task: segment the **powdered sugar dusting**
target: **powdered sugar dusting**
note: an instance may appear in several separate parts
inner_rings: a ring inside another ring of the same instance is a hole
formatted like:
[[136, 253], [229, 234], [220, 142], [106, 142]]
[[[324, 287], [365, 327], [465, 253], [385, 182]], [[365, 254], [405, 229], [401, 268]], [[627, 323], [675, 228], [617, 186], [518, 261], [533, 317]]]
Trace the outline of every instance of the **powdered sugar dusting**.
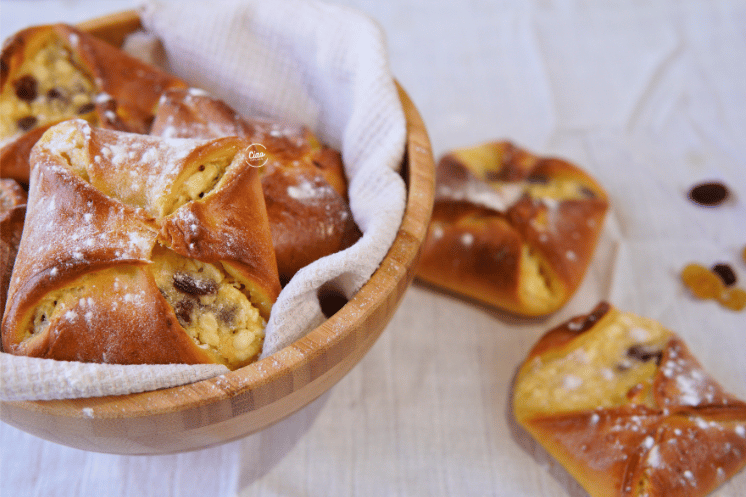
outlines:
[[192, 151], [205, 141], [176, 138], [165, 139], [126, 133], [107, 133], [108, 146], [102, 150], [103, 159], [99, 169], [112, 178], [124, 178], [119, 181], [109, 181], [117, 185], [114, 194], [120, 200], [130, 205], [146, 208], [151, 215], [160, 215], [155, 206], [159, 204], [159, 198], [170, 190], [171, 186], [185, 167], [185, 160]]
[[301, 177], [300, 182], [296, 185], [288, 186], [287, 191], [288, 196], [296, 200], [303, 201], [324, 199], [335, 193], [333, 189], [328, 183], [319, 181], [309, 181], [307, 178]]
[[583, 383], [582, 379], [577, 376], [571, 375], [566, 375], [563, 379], [562, 387], [566, 390], [574, 390], [580, 387]]
[[441, 185], [436, 192], [436, 200], [467, 201], [474, 204], [501, 212], [506, 212], [523, 196], [523, 189], [522, 185], [515, 183], [509, 183], [503, 184], [497, 187], [478, 181], [463, 181], [465, 182], [453, 186]]
[[649, 450], [653, 447], [655, 442], [652, 436], [648, 436], [643, 440], [643, 444], [642, 444], [644, 448]]
[[662, 467], [662, 462], [660, 454], [660, 448], [656, 445], [652, 446], [648, 454], [646, 461], [648, 465], [654, 468], [658, 468]]
[[668, 357], [661, 365], [660, 370], [665, 380], [664, 387], [669, 391], [664, 401], [667, 405], [684, 405], [695, 406], [714, 402], [722, 396], [719, 386], [686, 354], [682, 354], [678, 347], [671, 347], [668, 352]]

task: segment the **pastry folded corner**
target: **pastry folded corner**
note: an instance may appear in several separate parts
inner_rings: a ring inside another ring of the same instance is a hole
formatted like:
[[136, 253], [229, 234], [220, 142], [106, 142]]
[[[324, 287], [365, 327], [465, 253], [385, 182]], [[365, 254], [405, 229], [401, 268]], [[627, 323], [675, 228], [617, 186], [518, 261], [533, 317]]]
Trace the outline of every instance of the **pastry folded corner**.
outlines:
[[560, 159], [536, 156], [504, 140], [452, 151], [440, 159], [436, 172], [436, 198], [432, 217], [416, 276], [422, 281], [518, 315], [543, 316], [558, 310], [570, 299], [581, 283], [594, 254], [608, 208], [608, 197], [604, 190], [592, 177], [575, 165]]
[[621, 311], [603, 302], [591, 314], [574, 318], [548, 332], [536, 343], [519, 370], [514, 387], [513, 406], [515, 419], [594, 497], [624, 496], [629, 497], [683, 495], [695, 497], [705, 496], [746, 466], [746, 403], [727, 393], [702, 367], [679, 337], [656, 321]]
[[52, 126], [33, 148], [31, 158], [33, 164], [26, 218], [29, 228], [23, 233], [12, 277], [2, 330], [4, 350], [8, 352], [52, 359], [126, 364], [145, 363], [222, 363], [233, 370], [255, 360], [261, 350], [266, 320], [281, 289], [258, 171], [247, 162], [247, 141], [234, 137], [210, 140], [168, 139], [97, 128], [78, 118]]
[[242, 116], [224, 102], [201, 90], [177, 88], [165, 91], [156, 112], [151, 134], [156, 136], [206, 139], [228, 136], [239, 136], [263, 148], [267, 161], [258, 168], [281, 280], [285, 284], [299, 270], [318, 259], [349, 247], [361, 236], [348, 205], [347, 182], [340, 153], [321, 144], [309, 128], [300, 125]]
[[26, 185], [29, 180], [29, 154], [34, 144], [51, 125], [71, 118], [83, 118], [94, 126], [140, 133], [148, 133], [159, 98], [166, 89], [187, 86], [180, 79], [133, 57], [92, 35], [65, 24], [33, 26], [20, 31], [8, 39], [2, 48], [0, 79], [2, 110], [0, 114], [0, 165], [3, 177], [13, 178]]

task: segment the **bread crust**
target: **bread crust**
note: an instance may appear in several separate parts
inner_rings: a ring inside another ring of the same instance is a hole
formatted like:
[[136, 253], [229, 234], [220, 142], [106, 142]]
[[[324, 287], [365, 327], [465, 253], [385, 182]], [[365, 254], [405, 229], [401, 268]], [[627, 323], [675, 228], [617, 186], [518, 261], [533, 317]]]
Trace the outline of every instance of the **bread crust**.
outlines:
[[[61, 58], [69, 58], [70, 66], [81, 73], [91, 88], [85, 92], [85, 105], [71, 107], [54, 118], [32, 113], [25, 117], [36, 120], [37, 124], [27, 129], [14, 130], [11, 122], [8, 126], [8, 132], [0, 137], [0, 167], [3, 177], [12, 178], [27, 186], [29, 179], [29, 153], [34, 144], [50, 126], [67, 119], [84, 118], [94, 126], [138, 133], [148, 133], [156, 106], [162, 92], [169, 88], [187, 87], [182, 80], [158, 68], [145, 63], [95, 37], [64, 23], [31, 27], [20, 31], [7, 40], [0, 57], [2, 69], [0, 76], [0, 89], [7, 106], [17, 95], [20, 78], [31, 77], [24, 71], [24, 64], [46, 47], [52, 45], [59, 46], [59, 52], [47, 62], [50, 68]], [[44, 92], [41, 84], [37, 90], [33, 84], [33, 90], [23, 98], [19, 106], [45, 100], [58, 103], [73, 96], [65, 94], [68, 89], [55, 87]], [[54, 80], [55, 85], [63, 83]]]
[[538, 157], [508, 142], [495, 142], [447, 153], [440, 161], [436, 171], [436, 199], [431, 222], [417, 269], [418, 279], [519, 315], [542, 316], [556, 311], [566, 303], [579, 286], [592, 259], [608, 208], [608, 198], [603, 188], [584, 171], [564, 160]]
[[303, 126], [262, 119], [243, 117], [224, 102], [200, 90], [190, 89], [174, 89], [164, 93], [158, 108], [151, 133], [156, 136], [194, 138], [212, 138], [224, 136], [241, 136], [253, 144], [260, 144], [266, 149], [267, 161], [259, 170], [281, 280], [284, 284], [301, 268], [324, 256], [340, 251], [350, 246], [361, 236], [348, 205], [346, 179], [340, 153], [321, 144], [309, 129]]
[[[208, 347], [202, 346], [185, 332], [186, 321], [166, 299], [164, 288], [157, 286], [153, 271], [155, 252], [166, 252], [177, 260], [191, 260], [221, 268], [241, 287], [266, 321], [280, 289], [273, 248], [257, 170], [248, 164], [245, 141], [236, 137], [207, 140], [166, 141], [153, 137], [92, 127], [83, 120], [71, 120], [50, 128], [32, 150], [32, 177], [26, 223], [34, 228], [24, 231], [15, 265], [2, 330], [4, 348], [8, 352], [52, 359], [118, 363], [224, 363], [230, 367], [243, 365], [224, 358]], [[225, 170], [197, 198], [183, 198], [193, 180], [205, 166], [223, 160]], [[41, 313], [45, 304], [50, 306], [49, 312]]]
[[601, 303], [590, 314], [574, 318], [546, 333], [530, 351], [516, 378], [513, 402], [515, 419], [593, 496], [705, 496], [746, 466], [746, 404], [725, 391], [702, 367], [677, 335], [654, 321], [622, 312], [607, 303]]
[[4, 314], [8, 288], [10, 283], [12, 270], [23, 230], [27, 198], [26, 191], [14, 180], [6, 178], [0, 180], [0, 320]]

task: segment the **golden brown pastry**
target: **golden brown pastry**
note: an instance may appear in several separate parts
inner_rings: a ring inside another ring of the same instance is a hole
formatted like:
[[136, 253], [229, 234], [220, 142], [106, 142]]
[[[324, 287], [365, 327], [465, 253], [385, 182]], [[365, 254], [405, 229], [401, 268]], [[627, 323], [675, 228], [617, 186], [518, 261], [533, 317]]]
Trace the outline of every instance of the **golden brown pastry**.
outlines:
[[746, 404], [729, 394], [703, 369], [678, 336], [655, 321], [620, 311], [609, 304], [601, 303], [590, 314], [574, 318], [545, 334], [529, 353], [517, 376], [513, 401], [515, 419], [593, 496], [604, 497], [705, 496], [738, 472], [746, 463]]
[[6, 298], [12, 270], [23, 229], [27, 196], [26, 191], [15, 181], [11, 179], [0, 179], [0, 319], [4, 313]]
[[26, 226], [15, 263], [2, 330], [4, 348], [8, 352], [52, 359], [129, 364], [138, 363], [222, 363], [234, 369], [253, 361], [261, 350], [265, 323], [280, 289], [273, 248], [257, 169], [249, 165], [246, 152], [249, 143], [236, 137], [207, 140], [169, 139], [95, 128], [79, 118], [55, 125], [44, 134], [32, 151], [32, 172]]
[[559, 159], [538, 157], [507, 142], [496, 142], [451, 152], [441, 159], [436, 170], [436, 198], [432, 218], [416, 275], [423, 281], [519, 315], [530, 316], [546, 315], [562, 307], [573, 294], [581, 282], [594, 253], [608, 206], [607, 195], [600, 185], [578, 167]]
[[155, 107], [162, 92], [167, 88], [187, 86], [181, 80], [130, 56], [99, 39], [68, 25], [58, 24], [32, 27], [19, 32], [6, 41], [2, 51], [0, 78], [0, 165], [3, 177], [13, 178], [24, 184], [29, 183], [28, 158], [31, 147], [50, 125], [71, 118], [83, 118], [95, 126], [141, 133], [149, 132]]
[[197, 89], [174, 89], [165, 93], [158, 108], [151, 134], [166, 137], [208, 138], [237, 135], [266, 148], [267, 162], [261, 168], [261, 181], [268, 213], [281, 281], [286, 282], [301, 268], [322, 257], [351, 246], [359, 238], [360, 233], [352, 217], [347, 201], [347, 185], [340, 153], [322, 145], [308, 128], [274, 121], [243, 118], [223, 102]]

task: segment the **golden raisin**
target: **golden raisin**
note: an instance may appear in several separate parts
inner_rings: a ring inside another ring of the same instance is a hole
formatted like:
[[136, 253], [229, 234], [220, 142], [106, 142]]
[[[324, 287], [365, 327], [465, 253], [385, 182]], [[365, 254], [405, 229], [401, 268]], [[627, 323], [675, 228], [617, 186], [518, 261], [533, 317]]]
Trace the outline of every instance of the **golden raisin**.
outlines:
[[722, 292], [718, 298], [718, 301], [724, 306], [735, 311], [740, 311], [746, 308], [746, 290], [739, 288], [730, 288]]
[[720, 297], [724, 290], [724, 285], [720, 277], [709, 269], [699, 264], [694, 263], [690, 263], [682, 270], [681, 275], [682, 281], [697, 298], [704, 299], [715, 299]]

